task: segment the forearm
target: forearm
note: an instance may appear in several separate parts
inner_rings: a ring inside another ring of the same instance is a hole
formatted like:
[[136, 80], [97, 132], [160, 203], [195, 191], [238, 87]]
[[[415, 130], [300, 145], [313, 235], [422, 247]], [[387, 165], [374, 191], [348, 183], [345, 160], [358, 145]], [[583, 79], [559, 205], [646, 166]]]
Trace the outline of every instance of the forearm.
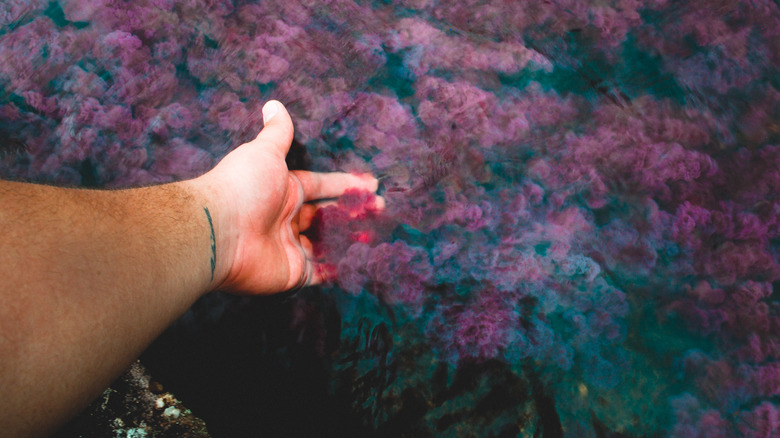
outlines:
[[0, 182], [0, 279], [0, 394], [0, 422], [24, 420], [27, 424], [0, 424], [0, 429], [17, 436], [12, 431], [50, 431], [84, 406], [111, 382], [143, 349], [200, 296], [218, 284], [226, 270], [224, 257], [212, 251], [212, 226], [218, 251], [224, 251], [219, 213], [192, 183], [182, 183], [130, 190], [98, 191], [67, 189], [20, 183]]
[[194, 180], [142, 189], [107, 191], [68, 189], [0, 181], [0, 386], [0, 435], [17, 436], [42, 435], [63, 423], [102, 391], [142, 350], [201, 295], [216, 288], [244, 294], [270, 294], [323, 280], [314, 268], [312, 243], [300, 233], [310, 227], [317, 203], [307, 206], [307, 219], [302, 218], [302, 204], [337, 197], [350, 190], [377, 191], [378, 181], [370, 176], [290, 172], [284, 162], [293, 138], [292, 120], [282, 104], [272, 100], [263, 107], [264, 128], [255, 139], [233, 150], [211, 171]]

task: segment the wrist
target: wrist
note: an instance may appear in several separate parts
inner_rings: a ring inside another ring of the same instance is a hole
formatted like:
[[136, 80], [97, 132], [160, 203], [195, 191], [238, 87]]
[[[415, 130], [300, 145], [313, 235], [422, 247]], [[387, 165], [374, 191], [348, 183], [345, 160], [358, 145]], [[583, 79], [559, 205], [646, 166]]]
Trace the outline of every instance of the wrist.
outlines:
[[230, 204], [232, 198], [221, 191], [210, 181], [208, 173], [197, 178], [179, 183], [186, 190], [193, 195], [196, 204], [194, 207], [200, 212], [196, 216], [200, 222], [199, 228], [202, 232], [199, 241], [204, 242], [202, 251], [204, 255], [204, 265], [207, 272], [208, 292], [222, 288], [225, 284], [234, 261], [238, 235], [234, 217], [234, 209]]

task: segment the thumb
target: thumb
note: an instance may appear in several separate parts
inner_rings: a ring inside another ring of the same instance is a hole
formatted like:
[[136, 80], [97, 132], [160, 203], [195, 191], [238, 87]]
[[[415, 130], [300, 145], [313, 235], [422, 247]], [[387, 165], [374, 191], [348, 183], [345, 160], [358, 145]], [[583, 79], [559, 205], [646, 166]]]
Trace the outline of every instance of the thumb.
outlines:
[[288, 152], [293, 139], [293, 126], [292, 121], [286, 109], [283, 104], [275, 100], [270, 100], [262, 108], [264, 127], [252, 143], [256, 143], [261, 147], [269, 149], [279, 156], [284, 159]]

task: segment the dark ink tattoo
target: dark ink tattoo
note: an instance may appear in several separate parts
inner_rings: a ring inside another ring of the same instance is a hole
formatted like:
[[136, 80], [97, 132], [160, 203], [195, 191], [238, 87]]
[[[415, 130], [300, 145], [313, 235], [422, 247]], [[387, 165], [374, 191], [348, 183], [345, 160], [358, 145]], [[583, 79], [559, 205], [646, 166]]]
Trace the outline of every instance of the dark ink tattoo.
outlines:
[[211, 269], [211, 281], [213, 281], [216, 264], [216, 245], [214, 229], [212, 219], [209, 211], [207, 207], [203, 207], [205, 212], [209, 223], [210, 228], [211, 250], [211, 257], [210, 261]]

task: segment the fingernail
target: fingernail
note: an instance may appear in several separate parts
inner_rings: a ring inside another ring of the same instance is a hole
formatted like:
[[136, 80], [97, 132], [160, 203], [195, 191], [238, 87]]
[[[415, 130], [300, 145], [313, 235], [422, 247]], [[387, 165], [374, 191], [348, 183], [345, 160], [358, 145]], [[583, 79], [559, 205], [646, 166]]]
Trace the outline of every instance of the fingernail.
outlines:
[[379, 180], [371, 174], [369, 173], [365, 173], [360, 175], [368, 184], [369, 185], [368, 190], [373, 191], [375, 192], [378, 188], [379, 182]]
[[280, 108], [280, 104], [276, 101], [268, 101], [264, 106], [262, 110], [263, 116], [263, 123], [267, 123], [278, 113]]

